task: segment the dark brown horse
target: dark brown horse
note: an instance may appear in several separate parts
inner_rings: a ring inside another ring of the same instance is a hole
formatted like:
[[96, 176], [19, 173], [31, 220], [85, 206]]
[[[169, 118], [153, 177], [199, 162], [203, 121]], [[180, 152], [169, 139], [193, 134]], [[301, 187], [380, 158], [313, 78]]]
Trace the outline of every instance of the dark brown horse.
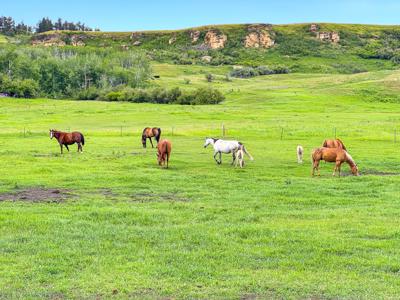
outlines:
[[347, 151], [346, 147], [340, 139], [329, 139], [325, 140], [322, 146], [328, 148], [339, 148]]
[[82, 145], [86, 144], [85, 143], [84, 137], [81, 132], [76, 132], [68, 133], [59, 131], [52, 129], [50, 131], [50, 136], [51, 140], [54, 136], [56, 138], [60, 146], [61, 152], [62, 155], [63, 153], [63, 146], [65, 146], [69, 152], [68, 144], [69, 145], [73, 145], [71, 144], [77, 143], [78, 147], [78, 152], [83, 152]]
[[168, 140], [162, 140], [158, 143], [157, 147], [158, 151], [157, 152], [157, 157], [158, 163], [160, 166], [165, 165], [165, 161], [168, 169], [168, 165], [171, 151], [172, 147], [171, 142]]
[[147, 137], [150, 141], [152, 146], [152, 148], [154, 148], [151, 137], [152, 138], [153, 137], [156, 139], [157, 143], [159, 142], [161, 134], [161, 128], [155, 128], [145, 127], [142, 133], [142, 140], [143, 148], [146, 148], [146, 143]]

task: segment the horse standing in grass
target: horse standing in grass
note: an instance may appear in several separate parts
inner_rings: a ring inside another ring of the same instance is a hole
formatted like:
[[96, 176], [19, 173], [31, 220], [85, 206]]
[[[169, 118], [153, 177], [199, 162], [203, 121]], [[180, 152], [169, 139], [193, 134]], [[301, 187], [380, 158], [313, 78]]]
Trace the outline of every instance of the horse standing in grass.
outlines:
[[300, 145], [298, 145], [297, 148], [297, 159], [299, 164], [302, 164], [303, 162], [303, 158], [304, 150], [302, 146]]
[[146, 148], [146, 142], [147, 138], [149, 139], [152, 146], [152, 148], [154, 148], [151, 137], [152, 138], [153, 137], [156, 139], [157, 143], [159, 142], [161, 134], [161, 128], [155, 128], [145, 127], [142, 133], [142, 142], [143, 148]]
[[[218, 163], [216, 164], [221, 164], [222, 162], [222, 153], [232, 153], [232, 159], [233, 159], [231, 164], [233, 165], [236, 159], [236, 153], [239, 148], [239, 147], [243, 146], [243, 152], [251, 159], [249, 160], [253, 160], [253, 158], [241, 142], [233, 140], [231, 141], [227, 141], [219, 139], [211, 138], [206, 138], [204, 146], [205, 149], [209, 144], [213, 145], [214, 151], [214, 160]], [[219, 159], [218, 161], [216, 157], [219, 153]]]
[[69, 153], [69, 150], [68, 145], [73, 145], [71, 144], [77, 143], [78, 147], [78, 152], [83, 152], [82, 145], [86, 144], [85, 143], [84, 137], [82, 133], [78, 132], [74, 132], [70, 133], [58, 131], [51, 128], [50, 132], [50, 136], [51, 140], [54, 136], [56, 138], [60, 146], [61, 152], [62, 155], [63, 153], [63, 146], [65, 146]]
[[322, 146], [322, 147], [331, 148], [339, 148], [347, 151], [346, 147], [340, 139], [328, 139], [326, 140], [325, 140]]
[[165, 165], [165, 161], [166, 162], [166, 166], [168, 169], [168, 165], [171, 152], [172, 148], [171, 142], [168, 140], [162, 140], [158, 143], [157, 148], [157, 157], [158, 163], [160, 166]]
[[358, 168], [355, 162], [349, 153], [342, 149], [338, 148], [331, 148], [321, 147], [316, 149], [312, 153], [313, 166], [312, 173], [313, 177], [316, 169], [318, 172], [318, 176], [320, 176], [319, 164], [321, 160], [328, 162], [335, 162], [335, 168], [334, 166], [333, 176], [335, 176], [338, 170], [340, 178], [341, 165], [345, 162], [350, 166], [351, 171], [353, 175], [357, 176], [359, 175]]

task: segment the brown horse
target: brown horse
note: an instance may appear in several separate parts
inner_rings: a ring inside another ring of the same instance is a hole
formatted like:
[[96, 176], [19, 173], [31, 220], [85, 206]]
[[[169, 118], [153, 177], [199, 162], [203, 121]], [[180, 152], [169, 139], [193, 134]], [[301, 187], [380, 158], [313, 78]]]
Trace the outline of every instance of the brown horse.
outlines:
[[346, 147], [340, 139], [328, 139], [326, 140], [325, 140], [322, 146], [322, 147], [331, 148], [339, 148], [347, 151]]
[[157, 152], [157, 157], [158, 163], [160, 166], [165, 165], [165, 161], [168, 169], [168, 165], [171, 151], [172, 147], [171, 142], [168, 140], [162, 140], [158, 143], [157, 147], [158, 151]]
[[358, 168], [356, 164], [350, 155], [345, 150], [338, 148], [331, 148], [321, 147], [316, 149], [312, 153], [313, 166], [312, 173], [313, 177], [316, 169], [318, 172], [318, 176], [320, 176], [319, 164], [321, 160], [328, 162], [336, 162], [335, 166], [333, 176], [335, 176], [337, 170], [340, 178], [341, 165], [345, 162], [349, 164], [351, 171], [353, 175], [357, 176], [359, 175]]
[[83, 152], [82, 145], [86, 144], [85, 143], [84, 137], [81, 132], [76, 132], [68, 133], [59, 131], [52, 129], [50, 131], [50, 136], [51, 140], [54, 136], [57, 139], [61, 149], [61, 154], [63, 154], [63, 146], [65, 146], [69, 152], [68, 144], [69, 145], [73, 145], [71, 144], [77, 143], [78, 147], [78, 152]]
[[161, 134], [161, 128], [153, 128], [145, 127], [142, 133], [142, 140], [143, 148], [146, 148], [146, 143], [147, 137], [150, 141], [152, 146], [152, 148], [154, 148], [151, 137], [152, 138], [153, 137], [156, 139], [157, 143], [159, 142]]

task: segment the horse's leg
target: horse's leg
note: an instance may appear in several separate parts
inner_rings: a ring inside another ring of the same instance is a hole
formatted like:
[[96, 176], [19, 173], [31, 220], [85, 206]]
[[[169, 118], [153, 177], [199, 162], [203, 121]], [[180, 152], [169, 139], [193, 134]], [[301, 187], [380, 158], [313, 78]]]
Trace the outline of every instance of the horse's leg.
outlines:
[[231, 165], [233, 165], [235, 163], [236, 157], [236, 152], [234, 151], [232, 151], [232, 161]]
[[81, 149], [81, 144], [79, 143], [77, 143], [77, 148], [78, 146], [77, 151], [79, 153]]
[[216, 157], [218, 153], [219, 152], [215, 152], [213, 158], [214, 156], [214, 160], [219, 164], [218, 159], [217, 161]]
[[63, 154], [63, 144], [60, 143], [61, 154]]
[[65, 144], [66, 149], [67, 147], [68, 153], [69, 151], [68, 145]]
[[223, 153], [219, 152], [219, 164], [222, 164], [222, 154]]
[[167, 151], [166, 155], [167, 167], [168, 170], [169, 159], [169, 155]]
[[151, 141], [152, 148], [154, 148], [151, 137], [149, 137], [150, 143]]

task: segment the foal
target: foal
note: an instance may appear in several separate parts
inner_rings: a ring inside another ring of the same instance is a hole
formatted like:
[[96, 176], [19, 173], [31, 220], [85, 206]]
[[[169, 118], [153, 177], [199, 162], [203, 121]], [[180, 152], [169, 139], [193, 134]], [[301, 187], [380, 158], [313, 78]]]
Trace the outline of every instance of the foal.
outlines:
[[78, 152], [83, 152], [82, 145], [86, 145], [85, 144], [84, 136], [79, 132], [74, 132], [70, 133], [58, 131], [51, 128], [50, 132], [50, 136], [51, 140], [54, 136], [56, 138], [60, 146], [61, 152], [62, 155], [63, 153], [63, 146], [65, 146], [69, 153], [69, 150], [68, 145], [73, 145], [71, 144], [77, 143], [78, 147]]
[[315, 149], [312, 153], [313, 166], [312, 173], [313, 177], [316, 169], [318, 172], [318, 176], [320, 176], [319, 164], [321, 160], [328, 162], [335, 162], [335, 168], [334, 166], [333, 176], [335, 176], [338, 170], [340, 178], [341, 165], [345, 162], [349, 164], [352, 174], [356, 176], [359, 176], [358, 168], [355, 162], [351, 156], [345, 150], [338, 148], [331, 148], [322, 147]]
[[165, 165], [165, 161], [168, 169], [168, 165], [171, 151], [172, 147], [171, 142], [168, 140], [162, 140], [158, 143], [157, 148], [157, 157], [158, 163], [160, 166]]
[[298, 145], [297, 148], [297, 159], [299, 164], [302, 164], [303, 162], [303, 156], [304, 150], [302, 146], [300, 145]]
[[242, 168], [244, 167], [244, 154], [245, 154], [244, 150], [244, 146], [241, 144], [240, 144], [238, 149], [235, 154], [236, 157], [235, 162], [235, 166], [236, 168], [239, 162], [240, 168]]

